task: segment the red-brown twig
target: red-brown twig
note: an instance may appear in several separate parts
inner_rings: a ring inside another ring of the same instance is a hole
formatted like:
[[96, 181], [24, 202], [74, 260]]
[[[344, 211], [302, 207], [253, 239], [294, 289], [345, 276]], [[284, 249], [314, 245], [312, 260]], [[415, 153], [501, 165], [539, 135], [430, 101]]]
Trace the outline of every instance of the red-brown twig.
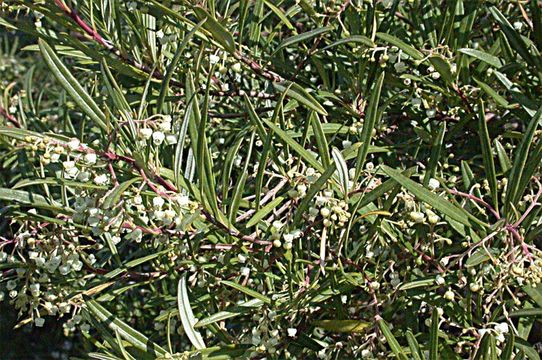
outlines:
[[449, 189], [449, 193], [467, 198], [482, 205], [488, 209], [495, 217], [498, 221], [500, 219], [500, 215], [498, 213], [493, 207], [483, 200], [471, 194], [466, 193], [458, 191], [454, 189]]
[[22, 128], [21, 124], [18, 121], [18, 120], [5, 109], [1, 106], [0, 107], [0, 115], [2, 115], [5, 119], [16, 127], [18, 128]]

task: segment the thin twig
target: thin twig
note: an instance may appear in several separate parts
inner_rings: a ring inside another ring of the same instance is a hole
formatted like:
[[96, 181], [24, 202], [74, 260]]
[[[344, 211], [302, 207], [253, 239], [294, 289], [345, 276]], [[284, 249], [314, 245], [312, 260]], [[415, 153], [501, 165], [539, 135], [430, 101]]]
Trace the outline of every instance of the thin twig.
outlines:
[[14, 116], [9, 113], [6, 109], [1, 106], [0, 107], [0, 115], [1, 115], [8, 121], [18, 128], [22, 128], [21, 124], [18, 121]]

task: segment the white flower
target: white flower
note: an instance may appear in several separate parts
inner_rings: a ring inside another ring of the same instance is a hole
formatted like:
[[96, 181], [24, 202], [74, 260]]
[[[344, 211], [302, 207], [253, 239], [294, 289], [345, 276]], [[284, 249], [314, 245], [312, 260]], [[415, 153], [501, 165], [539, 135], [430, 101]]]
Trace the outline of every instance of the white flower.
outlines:
[[505, 322], [501, 323], [500, 323], [496, 325], [495, 326], [495, 331], [500, 334], [505, 334], [509, 332], [509, 327], [507, 323]]
[[378, 281], [374, 281], [369, 284], [369, 287], [374, 290], [378, 290], [380, 287], [380, 283]]
[[236, 63], [234, 64], [233, 64], [231, 68], [232, 68], [233, 71], [237, 73], [241, 72], [242, 68], [241, 69], [241, 65], [240, 63]]
[[162, 197], [156, 197], [152, 199], [154, 208], [160, 209], [163, 205], [164, 205], [165, 201]]
[[343, 149], [347, 149], [351, 147], [352, 146], [352, 142], [347, 140], [343, 141], [342, 140], [342, 145]]
[[245, 276], [249, 276], [250, 272], [250, 268], [248, 267], [242, 267], [241, 270], [241, 275], [247, 277]]
[[430, 210], [426, 210], [426, 213], [428, 217], [428, 222], [431, 224], [436, 224], [440, 219], [440, 217], [434, 213], [434, 212]]
[[293, 328], [288, 328], [287, 330], [288, 336], [293, 338], [294, 337], [295, 337], [297, 333], [297, 329]]
[[73, 161], [64, 161], [63, 164], [64, 169], [67, 170], [73, 169], [75, 166], [75, 162]]
[[245, 263], [247, 259], [246, 256], [242, 255], [243, 254], [239, 254], [238, 257], [239, 262], [241, 263]]
[[446, 291], [443, 297], [447, 300], [452, 301], [454, 300], [455, 296], [454, 292], [451, 290], [447, 290], [449, 291]]
[[40, 284], [38, 283], [33, 283], [29, 285], [29, 290], [32, 292], [39, 292], [40, 288]]
[[283, 236], [284, 240], [284, 241], [289, 242], [291, 243], [294, 239], [294, 235], [289, 233]]
[[157, 131], [152, 134], [153, 142], [156, 145], [160, 145], [165, 139], [165, 135], [163, 132]]
[[421, 223], [425, 220], [425, 216], [423, 213], [415, 211], [411, 211], [409, 215], [412, 220], [413, 221], [417, 223]]
[[80, 144], [80, 143], [79, 139], [75, 138], [73, 138], [67, 143], [68, 147], [72, 150], [77, 150], [79, 148]]
[[165, 143], [168, 145], [176, 144], [178, 142], [178, 138], [177, 135], [173, 134], [167, 134], [165, 138]]
[[163, 131], [166, 132], [172, 131], [171, 130], [171, 119], [167, 120], [165, 120], [160, 123], [159, 122], [158, 128]]
[[65, 302], [62, 302], [59, 304], [58, 305], [60, 312], [64, 314], [69, 312], [70, 311], [71, 305]]
[[94, 153], [87, 153], [84, 157], [85, 162], [88, 164], [95, 164], [97, 160], [97, 155]]
[[139, 134], [142, 138], [147, 140], [150, 139], [153, 134], [153, 130], [149, 128], [142, 128], [144, 129], [140, 129]]
[[209, 59], [210, 63], [214, 65], [215, 64], [216, 64], [220, 61], [220, 57], [214, 54], [211, 54], [209, 57]]
[[70, 265], [66, 264], [67, 265], [63, 265], [59, 267], [59, 271], [62, 275], [66, 275], [70, 272], [71, 268]]
[[437, 275], [436, 279], [435, 280], [436, 284], [439, 285], [443, 285], [445, 283], [445, 279], [441, 275]]
[[101, 174], [103, 175], [99, 175], [94, 178], [94, 183], [97, 185], [106, 185], [108, 182], [108, 178], [106, 174]]
[[9, 280], [6, 285], [7, 290], [11, 290], [15, 289], [16, 285], [16, 282], [13, 280]]
[[35, 319], [34, 322], [37, 327], [43, 327], [45, 322], [45, 319], [40, 317], [39, 317]]
[[83, 265], [82, 261], [75, 261], [74, 263], [73, 261], [72, 267], [73, 271], [77, 271], [76, 272], [81, 270]]
[[440, 186], [440, 182], [436, 179], [432, 178], [429, 180], [428, 187], [431, 190], [437, 190]]

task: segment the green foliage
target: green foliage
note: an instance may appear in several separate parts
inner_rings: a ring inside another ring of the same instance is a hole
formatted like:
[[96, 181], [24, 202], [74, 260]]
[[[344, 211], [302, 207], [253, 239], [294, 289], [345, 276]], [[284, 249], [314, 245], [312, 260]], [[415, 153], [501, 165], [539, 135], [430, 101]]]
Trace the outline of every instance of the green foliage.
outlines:
[[98, 359], [303, 359], [380, 358], [417, 359], [539, 359], [542, 306], [541, 194], [542, 44], [541, 1], [301, 0], [120, 1], [116, 0], [7, 0], [0, 4], [0, 68], [2, 72], [0, 107], [0, 300], [19, 316], [19, 327], [40, 327], [57, 319], [83, 356]]

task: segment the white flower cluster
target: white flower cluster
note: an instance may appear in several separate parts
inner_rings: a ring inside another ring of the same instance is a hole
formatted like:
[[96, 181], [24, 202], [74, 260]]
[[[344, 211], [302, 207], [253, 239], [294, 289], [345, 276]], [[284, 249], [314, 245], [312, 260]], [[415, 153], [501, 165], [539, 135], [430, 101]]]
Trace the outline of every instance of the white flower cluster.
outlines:
[[176, 144], [178, 140], [175, 130], [172, 125], [172, 117], [169, 115], [155, 115], [147, 120], [146, 118], [145, 125], [139, 129], [139, 136], [143, 145], [146, 145], [148, 140], [149, 141], [156, 146], [163, 144], [169, 145]]

